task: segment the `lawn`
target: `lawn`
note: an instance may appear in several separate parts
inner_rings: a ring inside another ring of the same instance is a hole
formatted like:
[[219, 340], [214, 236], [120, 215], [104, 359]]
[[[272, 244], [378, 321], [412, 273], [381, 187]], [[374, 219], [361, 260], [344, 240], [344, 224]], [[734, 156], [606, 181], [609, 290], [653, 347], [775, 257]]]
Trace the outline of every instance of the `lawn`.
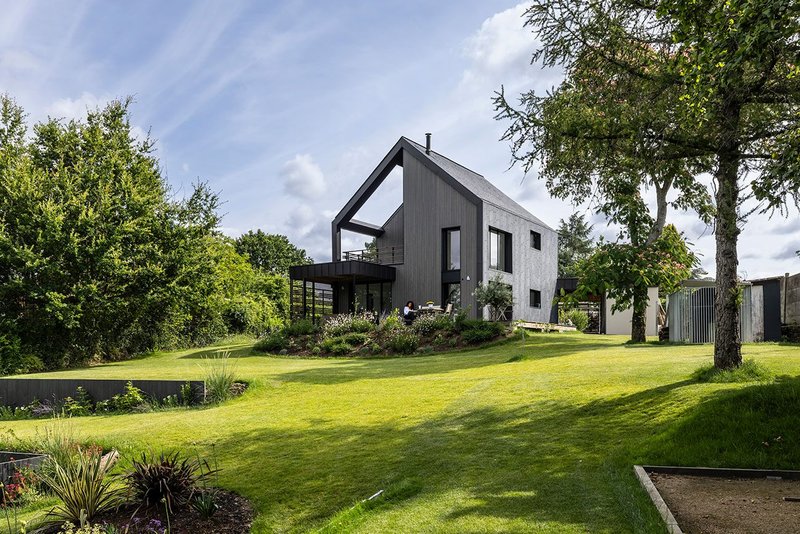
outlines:
[[[743, 352], [774, 372], [776, 379], [766, 384], [700, 384], [690, 378], [695, 370], [711, 361], [711, 346], [624, 345], [624, 337], [571, 334], [542, 334], [479, 350], [396, 359], [296, 359], [253, 355], [248, 343], [155, 355], [137, 360], [45, 375], [99, 378], [203, 378], [202, 355], [224, 347], [240, 357], [236, 373], [252, 385], [245, 395], [219, 407], [140, 414], [76, 418], [69, 422], [83, 438], [119, 448], [125, 455], [141, 449], [182, 448], [217, 457], [222, 469], [221, 484], [250, 498], [258, 512], [253, 532], [324, 530], [362, 532], [426, 531], [451, 532], [660, 532], [660, 520], [633, 476], [632, 463], [797, 468], [800, 460], [800, 347], [774, 344], [747, 345]], [[45, 421], [0, 422], [21, 437], [35, 432]], [[387, 495], [370, 506], [350, 507], [383, 488]]]

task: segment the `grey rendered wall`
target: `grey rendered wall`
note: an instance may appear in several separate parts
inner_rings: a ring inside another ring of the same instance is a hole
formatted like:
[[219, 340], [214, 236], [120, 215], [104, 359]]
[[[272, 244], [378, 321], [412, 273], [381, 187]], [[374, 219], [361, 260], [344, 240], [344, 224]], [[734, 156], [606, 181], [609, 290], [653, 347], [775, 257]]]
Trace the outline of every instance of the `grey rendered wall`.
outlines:
[[477, 306], [472, 295], [480, 275], [477, 266], [477, 244], [478, 208], [406, 151], [403, 162], [403, 212], [404, 242], [404, 264], [396, 266], [397, 277], [393, 287], [393, 306], [400, 307], [409, 299], [421, 304], [428, 300], [441, 304], [442, 282], [442, 228], [461, 227], [461, 284], [462, 306], [470, 306], [472, 315], [477, 316]]
[[[631, 308], [613, 313], [612, 309], [615, 303], [615, 299], [606, 296], [604, 313], [605, 315], [605, 334], [616, 335], [631, 335], [633, 311]], [[648, 287], [648, 304], [646, 312], [646, 336], [658, 336], [658, 320], [659, 298], [657, 287]]]
[[[513, 319], [540, 322], [549, 322], [556, 284], [558, 248], [557, 233], [550, 229], [519, 217], [499, 207], [484, 202], [483, 230], [482, 234], [483, 250], [484, 280], [488, 280], [500, 273], [506, 282], [512, 285], [514, 296]], [[512, 270], [511, 274], [489, 268], [489, 252], [488, 233], [490, 227], [498, 229], [512, 234]], [[542, 233], [542, 247], [539, 251], [530, 246], [530, 231]], [[530, 289], [541, 291], [541, 308], [530, 307]]]
[[787, 324], [800, 323], [800, 274], [796, 274], [785, 278], [785, 312], [783, 322]]

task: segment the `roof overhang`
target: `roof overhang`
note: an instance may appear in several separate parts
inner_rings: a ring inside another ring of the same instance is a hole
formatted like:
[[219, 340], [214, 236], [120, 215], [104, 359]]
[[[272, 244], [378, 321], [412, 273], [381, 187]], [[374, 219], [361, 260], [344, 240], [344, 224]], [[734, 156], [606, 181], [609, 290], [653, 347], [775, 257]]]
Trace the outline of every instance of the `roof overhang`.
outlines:
[[354, 281], [362, 283], [379, 282], [393, 282], [396, 277], [396, 269], [390, 266], [355, 260], [293, 266], [289, 268], [290, 279], [330, 284]]

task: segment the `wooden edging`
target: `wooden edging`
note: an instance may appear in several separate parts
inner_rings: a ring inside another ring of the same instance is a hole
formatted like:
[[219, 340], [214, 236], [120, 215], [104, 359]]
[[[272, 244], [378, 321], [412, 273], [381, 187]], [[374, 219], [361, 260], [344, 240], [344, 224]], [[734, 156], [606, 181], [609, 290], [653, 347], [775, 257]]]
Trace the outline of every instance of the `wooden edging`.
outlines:
[[667, 529], [670, 534], [684, 534], [673, 515], [650, 478], [644, 467], [639, 465], [634, 465], [634, 471], [640, 483], [647, 493], [660, 514], [666, 525]]
[[667, 466], [657, 466], [643, 465], [643, 470], [648, 473], [657, 473], [677, 475], [696, 476], [723, 478], [778, 478], [792, 480], [800, 480], [800, 471], [794, 470], [742, 469], [744, 468], [719, 468], [697, 467]]

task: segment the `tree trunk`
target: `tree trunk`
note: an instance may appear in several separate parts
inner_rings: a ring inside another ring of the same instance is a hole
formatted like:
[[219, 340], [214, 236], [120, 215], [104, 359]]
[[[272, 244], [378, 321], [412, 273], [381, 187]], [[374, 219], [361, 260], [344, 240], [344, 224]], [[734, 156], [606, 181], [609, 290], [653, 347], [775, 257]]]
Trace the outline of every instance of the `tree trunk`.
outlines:
[[[737, 243], [739, 233], [737, 208], [739, 193], [738, 181], [739, 161], [734, 135], [737, 128], [727, 128], [728, 139], [722, 139], [722, 149], [718, 157], [718, 167], [715, 177], [717, 182], [716, 203], [716, 283], [715, 310], [716, 326], [715, 331], [714, 364], [718, 369], [732, 369], [742, 364], [739, 314], [740, 294], [737, 272], [738, 268]], [[729, 109], [724, 121], [727, 126], [738, 124], [739, 109]]]
[[637, 287], [636, 286], [633, 299], [631, 342], [636, 343], [642, 343], [646, 342], [646, 313], [648, 302], [648, 287], [643, 288]]

